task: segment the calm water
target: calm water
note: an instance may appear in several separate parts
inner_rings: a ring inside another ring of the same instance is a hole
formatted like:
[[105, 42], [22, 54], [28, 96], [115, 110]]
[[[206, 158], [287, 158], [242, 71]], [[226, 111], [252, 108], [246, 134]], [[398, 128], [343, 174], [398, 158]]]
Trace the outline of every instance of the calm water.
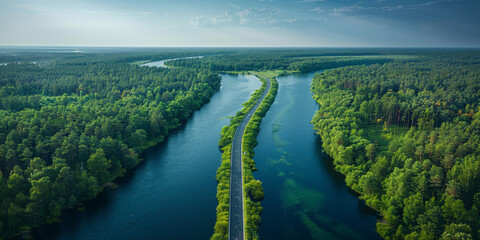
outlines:
[[164, 60], [152, 62], [149, 62], [139, 65], [143, 67], [145, 66], [148, 67], [157, 67], [170, 68], [165, 65], [165, 62], [174, 60], [183, 59], [188, 59], [203, 58], [203, 56], [195, 56], [191, 57], [177, 58]]
[[265, 198], [261, 204], [264, 209], [262, 215], [262, 224], [259, 234], [261, 240], [298, 239], [381, 239], [375, 231], [376, 215], [369, 208], [348, 190], [341, 175], [334, 171], [330, 158], [322, 153], [321, 140], [315, 133], [310, 122], [317, 108], [317, 104], [311, 96], [310, 86], [313, 76], [312, 74], [293, 75], [279, 78], [279, 91], [274, 103], [261, 124], [261, 129], [258, 139], [259, 145], [254, 149], [256, 154], [255, 159], [258, 170], [255, 174], [255, 178], [262, 181], [265, 193]]
[[216, 216], [216, 171], [220, 164], [221, 154], [218, 148], [219, 133], [222, 127], [229, 124], [228, 116], [234, 116], [236, 112], [240, 110], [243, 102], [247, 101], [253, 91], [259, 88], [261, 84], [259, 80], [254, 77], [244, 76], [222, 75], [222, 89], [212, 97], [211, 101], [191, 117], [185, 127], [174, 134], [165, 142], [145, 152], [143, 156], [144, 160], [137, 168], [129, 172], [125, 177], [118, 180], [119, 188], [115, 190], [106, 190], [95, 199], [86, 204], [86, 211], [81, 212], [72, 210], [64, 212], [61, 223], [46, 226], [33, 232], [36, 239], [179, 239], [209, 239], [213, 232]]

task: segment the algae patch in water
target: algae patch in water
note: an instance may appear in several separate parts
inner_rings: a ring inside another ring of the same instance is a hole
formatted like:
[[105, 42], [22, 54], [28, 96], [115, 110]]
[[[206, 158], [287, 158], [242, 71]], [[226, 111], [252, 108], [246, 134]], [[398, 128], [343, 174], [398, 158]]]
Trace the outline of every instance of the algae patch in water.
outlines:
[[284, 183], [282, 194], [284, 209], [287, 210], [293, 208], [298, 210], [296, 211], [313, 212], [319, 212], [321, 209], [323, 204], [324, 196], [319, 192], [305, 187], [298, 184], [295, 180], [291, 179], [286, 179]]
[[273, 165], [277, 165], [281, 164], [286, 166], [290, 166], [292, 164], [288, 162], [286, 157], [285, 156], [281, 156], [279, 160], [275, 161], [275, 160], [272, 161]]
[[274, 122], [273, 124], [272, 133], [274, 134], [278, 132], [282, 127], [282, 125], [277, 122]]
[[332, 219], [322, 214], [323, 203], [325, 198], [323, 194], [313, 189], [303, 186], [293, 179], [289, 178], [285, 180], [282, 193], [283, 207], [285, 211], [291, 211], [295, 217], [297, 217], [308, 232], [312, 239], [332, 240], [337, 239], [358, 239], [358, 235], [352, 229], [341, 223], [333, 221]]
[[302, 213], [298, 213], [299, 216], [302, 222], [307, 229], [312, 239], [319, 240], [324, 240], [337, 239], [334, 234], [331, 233], [320, 227], [306, 214], [301, 212]]
[[278, 147], [285, 147], [289, 145], [289, 142], [281, 139], [277, 134], [274, 134], [273, 139], [274, 145]]
[[272, 129], [273, 141], [274, 144], [277, 148], [277, 152], [281, 154], [280, 160], [276, 161], [273, 161], [274, 164], [278, 164], [282, 163], [288, 166], [291, 165], [286, 159], [289, 154], [287, 151], [285, 151], [283, 147], [285, 147], [289, 145], [289, 141], [284, 140], [280, 137], [278, 133], [281, 129], [282, 125], [277, 122], [275, 122]]

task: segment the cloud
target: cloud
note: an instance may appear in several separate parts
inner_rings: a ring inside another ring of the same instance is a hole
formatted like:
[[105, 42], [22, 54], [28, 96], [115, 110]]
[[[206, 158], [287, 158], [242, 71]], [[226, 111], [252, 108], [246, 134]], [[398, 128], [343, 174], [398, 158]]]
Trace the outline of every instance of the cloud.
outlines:
[[443, 2], [441, 1], [436, 1], [438, 2], [432, 1], [428, 1], [428, 2], [413, 4], [396, 5], [392, 6], [386, 6], [381, 8], [381, 10], [389, 11], [393, 11], [405, 9], [415, 9], [421, 7], [425, 7], [430, 6], [436, 3]]
[[270, 21], [268, 22], [269, 24], [282, 23], [282, 22], [285, 23], [289, 23], [296, 22], [297, 20], [296, 18], [284, 19], [272, 19], [274, 18], [268, 20]]
[[[425, 1], [420, 3], [408, 4], [385, 5], [381, 6], [369, 6], [364, 3], [366, 2], [358, 2], [359, 4], [348, 6], [341, 7], [330, 10], [330, 15], [332, 16], [353, 15], [378, 12], [387, 12], [405, 10], [410, 10], [427, 7], [440, 3], [445, 2], [450, 2], [463, 1], [461, 0], [438, 0], [434, 1], [432, 0], [430, 1]], [[376, 3], [381, 3], [387, 1], [381, 0], [377, 0]]]
[[221, 20], [223, 19], [222, 15], [217, 15], [219, 16], [211, 17], [201, 16], [197, 16], [193, 18], [190, 20], [190, 24], [195, 26], [204, 25], [211, 25], [216, 24], [223, 23], [227, 22], [225, 20]]
[[247, 21], [246, 16], [250, 14], [252, 10], [246, 9], [243, 10], [232, 13], [228, 10], [225, 11], [224, 14], [218, 15], [212, 17], [200, 16], [195, 17], [190, 20], [191, 25], [197, 26], [200, 25], [217, 25], [222, 24], [229, 23], [233, 22], [235, 16], [237, 18], [241, 24], [245, 24]]
[[331, 12], [330, 15], [333, 16], [340, 16], [344, 15], [348, 13], [355, 12], [361, 10], [368, 10], [373, 8], [371, 7], [365, 7], [358, 5], [355, 5], [351, 6], [338, 8], [334, 8]]
[[236, 9], [241, 9], [241, 7], [235, 4], [231, 3], [228, 4], [228, 5], [233, 8]]
[[282, 9], [276, 8], [271, 9], [269, 8], [261, 8], [259, 9], [254, 9], [254, 15], [257, 16], [265, 17], [266, 16], [275, 16], [280, 15], [283, 11]]
[[319, 2], [323, 2], [326, 0], [303, 0], [298, 2], [299, 3], [310, 3]]
[[213, 24], [218, 24], [232, 22], [232, 17], [228, 10], [227, 9], [223, 15], [218, 15], [212, 18], [211, 20]]
[[252, 15], [252, 9], [244, 9], [244, 10], [236, 12], [235, 15], [237, 15], [240, 19], [240, 23], [242, 24], [246, 24], [247, 21], [246, 16], [250, 15], [251, 13]]
[[283, 11], [277, 8], [273, 9], [265, 8], [253, 9], [255, 8], [246, 8], [248, 9], [236, 10], [232, 11], [226, 10], [224, 14], [219, 15], [211, 17], [201, 16], [194, 17], [190, 20], [190, 24], [195, 26], [202, 25], [215, 25], [227, 23], [238, 23], [243, 25], [248, 23], [250, 18], [253, 18], [264, 22], [268, 22], [264, 19], [270, 19], [281, 14]]
[[159, 14], [153, 11], [132, 12], [118, 11], [106, 11], [88, 10], [83, 10], [80, 12], [85, 14], [100, 15], [111, 15], [130, 16], [150, 16], [157, 15]]
[[221, 24], [225, 23], [232, 22], [232, 16], [227, 12], [223, 15], [218, 15], [214, 17], [209, 18], [211, 17], [199, 16], [195, 17], [190, 20], [190, 24], [195, 26], [212, 24], [213, 25]]
[[311, 11], [319, 13], [323, 13], [324, 11], [322, 8], [318, 7], [308, 10]]
[[286, 23], [291, 23], [303, 21], [325, 21], [325, 19], [323, 18], [299, 18], [301, 19], [296, 18], [278, 19], [277, 19], [271, 18], [273, 19], [269, 19], [268, 24]]

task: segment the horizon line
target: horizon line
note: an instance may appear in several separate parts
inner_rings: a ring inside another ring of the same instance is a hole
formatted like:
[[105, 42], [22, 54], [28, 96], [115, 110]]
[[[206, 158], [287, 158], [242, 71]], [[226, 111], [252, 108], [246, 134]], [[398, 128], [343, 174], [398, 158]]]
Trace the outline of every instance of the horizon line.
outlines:
[[54, 47], [61, 48], [211, 48], [209, 49], [218, 48], [272, 48], [270, 49], [279, 48], [332, 48], [330, 49], [339, 48], [359, 48], [382, 49], [460, 49], [480, 49], [480, 46], [129, 46], [123, 45], [123, 46], [89, 45], [24, 45], [0, 45], [0, 48], [56, 48]]

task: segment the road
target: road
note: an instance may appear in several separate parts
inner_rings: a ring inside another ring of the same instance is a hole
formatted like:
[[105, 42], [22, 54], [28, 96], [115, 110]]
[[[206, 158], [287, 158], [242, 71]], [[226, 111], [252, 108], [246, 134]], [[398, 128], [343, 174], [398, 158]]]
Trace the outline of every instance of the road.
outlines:
[[232, 143], [231, 159], [230, 192], [229, 217], [229, 240], [241, 240], [245, 239], [244, 217], [243, 186], [243, 175], [242, 154], [243, 150], [242, 141], [245, 129], [252, 116], [268, 93], [270, 89], [271, 83], [269, 79], [265, 78], [267, 82], [267, 86], [261, 97], [254, 106], [253, 106], [237, 128]]

